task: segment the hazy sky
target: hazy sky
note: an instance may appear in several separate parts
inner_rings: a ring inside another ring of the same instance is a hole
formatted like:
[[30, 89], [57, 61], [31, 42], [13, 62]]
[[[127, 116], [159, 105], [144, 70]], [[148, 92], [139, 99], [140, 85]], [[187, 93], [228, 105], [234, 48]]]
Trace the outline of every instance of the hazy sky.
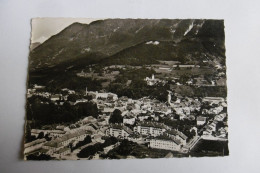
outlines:
[[32, 20], [32, 28], [31, 39], [31, 43], [39, 42], [42, 43], [53, 35], [57, 34], [58, 33], [64, 29], [66, 27], [75, 22], [77, 22], [87, 24], [91, 23], [91, 22], [96, 20], [100, 20], [102, 19], [83, 18], [35, 18], [33, 19]]

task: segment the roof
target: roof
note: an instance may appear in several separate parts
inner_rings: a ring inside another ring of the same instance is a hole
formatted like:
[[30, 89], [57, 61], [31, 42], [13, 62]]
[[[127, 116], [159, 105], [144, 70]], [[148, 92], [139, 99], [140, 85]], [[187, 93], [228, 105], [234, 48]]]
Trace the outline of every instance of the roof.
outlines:
[[39, 133], [44, 131], [45, 130], [35, 129], [31, 129], [31, 133]]
[[124, 119], [128, 119], [135, 118], [133, 113], [131, 112], [127, 112], [124, 117]]
[[95, 134], [93, 137], [95, 138], [93, 139], [97, 139], [102, 137], [103, 136], [99, 134]]
[[186, 140], [188, 137], [182, 133], [183, 132], [178, 131], [178, 135], [183, 139]]
[[50, 150], [42, 148], [41, 148], [39, 151], [39, 153], [46, 153]]
[[59, 154], [60, 154], [66, 151], [71, 150], [67, 147], [63, 147], [65, 148], [62, 148], [56, 152]]
[[165, 129], [167, 128], [166, 125], [162, 124], [163, 123], [149, 122], [141, 122], [137, 124], [137, 126], [150, 127], [158, 128]]
[[66, 127], [63, 125], [59, 125], [61, 126], [56, 126], [56, 129], [61, 130], [62, 130]]
[[197, 119], [197, 121], [206, 121], [206, 117], [198, 116]]
[[123, 126], [123, 129], [129, 134], [133, 134], [133, 131], [129, 128], [125, 126]]
[[85, 130], [79, 129], [81, 130], [76, 131], [78, 132], [63, 135], [61, 138], [58, 138], [54, 140], [48, 142], [44, 144], [45, 146], [56, 147], [56, 148], [60, 147], [62, 142], [67, 141], [69, 139], [79, 136], [86, 134]]
[[62, 146], [61, 143], [60, 143], [56, 140], [52, 140], [54, 141], [50, 141], [44, 144], [44, 146], [54, 147], [57, 148]]
[[133, 131], [129, 128], [125, 126], [118, 124], [113, 124], [112, 123], [111, 128], [116, 129], [120, 129], [125, 131], [129, 134], [133, 134]]
[[186, 140], [188, 137], [181, 132], [177, 130], [173, 129], [171, 130], [167, 130], [166, 133], [177, 136], [177, 135], [181, 137], [182, 139]]
[[25, 149], [26, 148], [37, 144], [45, 142], [47, 140], [44, 138], [40, 139], [38, 139], [34, 141], [24, 144]]
[[60, 95], [56, 94], [54, 95], [52, 95], [51, 98], [60, 98]]
[[182, 144], [181, 143], [181, 141], [175, 138], [167, 136], [168, 135], [161, 135], [156, 137], [155, 138], [155, 139], [160, 140], [170, 141], [176, 143], [178, 145]]
[[49, 133], [56, 133], [61, 134], [65, 134], [67, 132], [60, 130], [50, 130]]
[[173, 129], [171, 130], [167, 130], [166, 133], [173, 135], [177, 135], [178, 134], [177, 130]]

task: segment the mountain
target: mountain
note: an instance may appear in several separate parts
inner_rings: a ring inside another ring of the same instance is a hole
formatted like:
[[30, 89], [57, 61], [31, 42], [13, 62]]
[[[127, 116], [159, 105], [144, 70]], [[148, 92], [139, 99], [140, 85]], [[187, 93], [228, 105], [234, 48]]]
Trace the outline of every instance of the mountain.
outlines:
[[[183, 48], [179, 47], [184, 40], [189, 41], [195, 41], [204, 47], [202, 48], [210, 53], [222, 56], [221, 53], [224, 48], [224, 24], [223, 20], [183, 20], [177, 19], [175, 20], [165, 19], [108, 19], [104, 20], [95, 21], [89, 24], [85, 24], [75, 23], [69, 26], [59, 33], [53, 36], [31, 51], [29, 57], [29, 67], [30, 71], [33, 71], [44, 68], [49, 68], [62, 65], [63, 64], [70, 64], [75, 61], [84, 60], [85, 63], [89, 63], [95, 61], [97, 62], [101, 59], [112, 58], [116, 59], [116, 56], [123, 55], [124, 57], [135, 56], [140, 56], [142, 54], [146, 54], [146, 58], [152, 54], [156, 55], [157, 50], [163, 55], [177, 58], [178, 51], [185, 51], [185, 47]], [[162, 43], [158, 45], [159, 49], [152, 49], [154, 45], [145, 44], [149, 41]], [[139, 50], [135, 53], [134, 53], [133, 49]], [[174, 48], [174, 45], [178, 47], [180, 48]], [[166, 47], [162, 47], [165, 43]], [[218, 51], [215, 47], [219, 49]]]

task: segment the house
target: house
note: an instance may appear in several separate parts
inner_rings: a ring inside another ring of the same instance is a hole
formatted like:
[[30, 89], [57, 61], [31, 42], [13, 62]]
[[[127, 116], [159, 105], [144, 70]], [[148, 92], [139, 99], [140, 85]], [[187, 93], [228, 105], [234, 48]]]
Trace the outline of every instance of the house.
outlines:
[[219, 121], [223, 121], [226, 116], [226, 113], [222, 113], [224, 114], [220, 114], [216, 116], [215, 116], [214, 120]]
[[44, 89], [45, 87], [46, 86], [42, 86], [35, 84], [33, 88], [36, 89]]
[[139, 115], [138, 117], [139, 121], [143, 121], [148, 119], [150, 116], [146, 115]]
[[181, 141], [180, 141], [177, 139], [170, 137], [166, 135], [162, 135], [155, 137], [156, 138], [150, 140], [149, 143], [149, 147], [159, 149], [175, 151], [180, 151], [181, 147]]
[[57, 151], [63, 147], [61, 143], [57, 140], [53, 140], [48, 142], [47, 142], [41, 147], [44, 149], [49, 150], [45, 153], [51, 155], [55, 152]]
[[49, 132], [48, 132], [50, 137], [59, 137], [63, 136], [66, 132], [62, 130], [49, 130]]
[[42, 131], [45, 136], [48, 132], [48, 130], [35, 129], [31, 129], [31, 136], [35, 136], [37, 138], [40, 133], [41, 133]]
[[226, 132], [225, 128], [221, 127], [223, 128], [221, 128], [217, 131], [219, 131], [219, 137], [224, 137], [224, 139], [227, 135], [227, 130]]
[[188, 137], [181, 132], [179, 130], [178, 133], [176, 137], [177, 140], [181, 141], [181, 144], [186, 145], [186, 144]]
[[135, 118], [133, 117], [124, 117], [123, 119], [123, 123], [126, 124], [133, 125], [135, 122]]
[[144, 79], [147, 83], [147, 85], [152, 86], [158, 83], [159, 81], [160, 83], [160, 80], [155, 78], [153, 74], [151, 78], [147, 77]]
[[27, 89], [27, 95], [31, 95], [35, 93], [36, 91], [36, 89]]
[[206, 117], [198, 116], [197, 119], [197, 125], [200, 126], [204, 125], [206, 122]]
[[75, 91], [73, 90], [71, 90], [67, 88], [63, 88], [62, 91], [65, 91], [69, 94], [75, 94]]
[[56, 126], [57, 131], [58, 130], [62, 130], [62, 132], [65, 128], [65, 126], [63, 125], [60, 125]]
[[96, 91], [97, 92], [90, 91], [86, 91], [86, 95], [91, 95], [93, 99], [106, 99], [113, 100], [117, 100], [118, 98], [117, 94], [111, 93], [100, 93]]
[[201, 66], [197, 65], [176, 65], [176, 64], [171, 67], [176, 68], [176, 67], [183, 68], [194, 68], [194, 67], [198, 68]]
[[50, 99], [52, 100], [50, 101], [57, 101], [61, 99], [61, 95], [59, 94], [54, 94], [56, 95], [52, 95]]
[[129, 136], [128, 140], [135, 142], [139, 142], [143, 140], [142, 136], [140, 134], [134, 133]]
[[224, 98], [220, 97], [205, 97], [201, 100], [204, 102], [207, 102], [211, 104], [217, 104], [221, 102], [224, 102]]
[[208, 129], [207, 129], [203, 131], [203, 135], [211, 135], [212, 133], [212, 131]]
[[103, 111], [105, 113], [112, 113], [115, 109], [116, 108], [105, 107]]
[[212, 131], [216, 131], [216, 122], [212, 122], [212, 123], [208, 125], [208, 129], [209, 127]]
[[135, 122], [135, 118], [133, 114], [134, 113], [129, 112], [126, 114], [125, 115], [123, 118], [123, 122], [124, 124], [128, 124], [133, 125]]
[[112, 124], [106, 131], [106, 135], [108, 136], [112, 136], [120, 138], [128, 138], [132, 133], [133, 135], [133, 131], [129, 128], [125, 126], [116, 124]]

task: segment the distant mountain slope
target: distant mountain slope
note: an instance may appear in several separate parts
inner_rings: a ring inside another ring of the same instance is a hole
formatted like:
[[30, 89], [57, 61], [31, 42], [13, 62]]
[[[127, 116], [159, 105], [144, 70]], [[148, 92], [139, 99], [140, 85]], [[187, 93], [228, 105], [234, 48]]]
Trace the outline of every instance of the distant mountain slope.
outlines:
[[[217, 44], [222, 44], [224, 41], [224, 25], [222, 20], [175, 20], [163, 19], [159, 20], [155, 19], [154, 20], [142, 19], [108, 19], [106, 20], [96, 21], [89, 24], [85, 24], [75, 23], [69, 26], [59, 33], [53, 36], [36, 48], [31, 51], [29, 58], [29, 69], [33, 70], [37, 68], [47, 68], [74, 61], [75, 60], [83, 58], [93, 58], [93, 55], [103, 55], [100, 57], [111, 57], [116, 54], [125, 49], [147, 42], [152, 41], [166, 42], [168, 41], [177, 43], [184, 39], [189, 39], [200, 38], [203, 40], [207, 39], [207, 43], [211, 39], [212, 44], [216, 44], [216, 39], [221, 41]], [[169, 51], [165, 56], [177, 57], [172, 50], [167, 46], [162, 50]], [[214, 53], [214, 49], [212, 49], [212, 45], [205, 44], [208, 50]], [[156, 55], [156, 50], [149, 49], [151, 45], [144, 49], [154, 52]], [[138, 56], [137, 52], [135, 55]], [[100, 59], [96, 56], [97, 59]]]
[[[217, 60], [217, 57], [221, 56], [220, 52], [224, 51], [220, 46], [214, 42], [214, 45], [211, 45], [211, 42], [207, 41], [203, 41], [196, 39], [184, 39], [179, 42], [169, 41], [150, 41], [141, 43], [131, 47], [125, 49], [107, 58], [102, 59], [99, 64], [105, 65], [111, 65], [115, 64], [122, 65], [142, 65], [149, 64], [158, 63], [158, 60], [179, 61], [182, 63], [188, 63], [192, 61], [193, 63], [197, 61], [198, 63], [204, 60]], [[211, 46], [215, 47], [213, 48], [215, 49], [211, 50]], [[204, 55], [208, 55], [206, 59]]]

